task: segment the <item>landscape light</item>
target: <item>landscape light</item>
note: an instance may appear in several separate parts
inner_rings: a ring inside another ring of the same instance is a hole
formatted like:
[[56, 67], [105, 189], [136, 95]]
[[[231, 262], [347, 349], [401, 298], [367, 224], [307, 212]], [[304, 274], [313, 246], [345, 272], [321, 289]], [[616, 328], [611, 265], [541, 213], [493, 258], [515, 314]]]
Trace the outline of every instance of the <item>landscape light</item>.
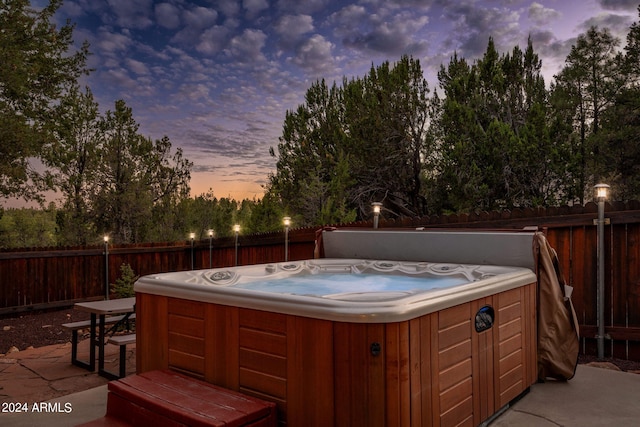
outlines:
[[595, 185], [597, 202], [598, 202], [597, 236], [597, 270], [598, 274], [597, 279], [597, 323], [598, 327], [597, 340], [597, 350], [599, 359], [604, 359], [604, 340], [605, 336], [604, 319], [604, 305], [605, 293], [604, 288], [605, 270], [604, 226], [608, 222], [604, 217], [605, 203], [610, 186], [603, 183]]
[[373, 202], [371, 205], [373, 209], [374, 219], [373, 229], [378, 229], [379, 217], [381, 211], [382, 203], [378, 202]]
[[291, 218], [287, 216], [283, 218], [283, 222], [285, 227], [285, 262], [289, 261], [288, 260], [288, 235], [289, 229], [291, 222]]
[[191, 270], [194, 270], [194, 245], [195, 233], [191, 232], [189, 236], [191, 241]]
[[105, 253], [105, 300], [109, 300], [110, 295], [109, 274], [109, 253], [108, 249], [109, 241], [109, 237], [108, 235], [104, 235], [103, 239], [105, 248], [104, 255]]
[[235, 264], [237, 267], [238, 263], [238, 237], [240, 229], [240, 225], [239, 224], [235, 224], [233, 228], [233, 229], [235, 233]]
[[213, 229], [209, 229], [208, 231], [209, 239], [209, 267], [212, 268], [212, 242], [214, 234], [214, 230]]

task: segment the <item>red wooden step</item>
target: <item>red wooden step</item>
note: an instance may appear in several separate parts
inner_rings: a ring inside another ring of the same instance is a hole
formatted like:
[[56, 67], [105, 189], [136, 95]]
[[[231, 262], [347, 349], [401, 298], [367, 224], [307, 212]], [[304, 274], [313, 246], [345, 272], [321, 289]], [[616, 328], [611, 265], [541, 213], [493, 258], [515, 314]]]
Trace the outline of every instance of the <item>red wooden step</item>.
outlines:
[[128, 421], [134, 417], [139, 420], [136, 425], [147, 424], [156, 427], [161, 425], [172, 426], [188, 425], [193, 426], [220, 426], [231, 427], [252, 425], [276, 426], [276, 414], [275, 403], [268, 402], [189, 377], [172, 371], [165, 370], [148, 372], [131, 376], [108, 383], [109, 395], [106, 415], [112, 415]]

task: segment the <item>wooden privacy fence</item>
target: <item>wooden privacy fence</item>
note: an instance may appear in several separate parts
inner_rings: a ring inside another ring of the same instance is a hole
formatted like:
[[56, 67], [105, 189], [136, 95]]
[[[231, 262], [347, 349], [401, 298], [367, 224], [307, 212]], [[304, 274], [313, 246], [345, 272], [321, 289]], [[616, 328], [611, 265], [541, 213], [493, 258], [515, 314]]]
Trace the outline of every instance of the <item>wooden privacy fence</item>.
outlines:
[[[235, 238], [213, 239], [210, 252], [208, 238], [201, 241], [156, 244], [108, 246], [108, 272], [106, 266], [105, 247], [38, 249], [0, 252], [0, 314], [56, 306], [71, 305], [74, 301], [105, 297], [107, 283], [113, 283], [120, 275], [120, 266], [127, 262], [138, 275], [191, 269], [208, 268], [211, 253], [211, 267], [234, 266], [236, 253]], [[596, 349], [597, 315], [596, 295], [597, 277], [597, 232], [593, 221], [597, 215], [597, 205], [590, 203], [584, 206], [541, 209], [517, 209], [509, 211], [416, 218], [397, 221], [381, 219], [380, 228], [404, 227], [518, 229], [529, 226], [537, 226], [545, 232], [551, 245], [558, 253], [565, 278], [574, 289], [572, 298], [580, 323], [583, 353], [594, 354]], [[605, 213], [610, 222], [605, 228], [605, 313], [606, 355], [640, 361], [640, 202], [607, 204]], [[238, 237], [238, 265], [284, 261], [284, 232]], [[316, 228], [289, 230], [289, 260], [312, 258]], [[351, 227], [372, 227], [370, 222], [343, 225]]]

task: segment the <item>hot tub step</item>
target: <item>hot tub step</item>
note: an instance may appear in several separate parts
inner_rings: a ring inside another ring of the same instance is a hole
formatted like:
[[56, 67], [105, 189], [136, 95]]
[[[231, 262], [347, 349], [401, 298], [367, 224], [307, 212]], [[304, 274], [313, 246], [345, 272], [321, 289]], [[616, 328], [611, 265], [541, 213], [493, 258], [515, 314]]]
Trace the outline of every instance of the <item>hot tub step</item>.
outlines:
[[[133, 425], [174, 426], [231, 426], [276, 427], [276, 413], [275, 404], [229, 390], [168, 370], [162, 371], [153, 371], [130, 376], [117, 381], [110, 382], [108, 386], [107, 417], [125, 420]], [[93, 426], [109, 424], [86, 424]]]

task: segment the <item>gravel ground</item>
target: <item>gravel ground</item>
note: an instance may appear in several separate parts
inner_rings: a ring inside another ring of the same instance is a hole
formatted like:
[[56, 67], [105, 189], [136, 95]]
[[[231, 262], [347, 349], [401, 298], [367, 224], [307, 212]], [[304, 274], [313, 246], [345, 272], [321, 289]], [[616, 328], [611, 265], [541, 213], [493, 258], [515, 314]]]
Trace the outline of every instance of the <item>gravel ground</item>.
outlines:
[[24, 350], [30, 347], [38, 347], [61, 343], [70, 342], [71, 338], [71, 332], [63, 328], [61, 324], [83, 320], [87, 320], [91, 317], [88, 313], [70, 308], [59, 310], [32, 312], [0, 318], [0, 354], [7, 353], [13, 346], [19, 350]]
[[[22, 350], [32, 347], [37, 347], [70, 342], [72, 333], [60, 326], [64, 323], [90, 319], [89, 313], [78, 311], [71, 307], [63, 310], [43, 311], [26, 313], [9, 317], [0, 318], [0, 355], [9, 352], [12, 347]], [[629, 371], [640, 372], [640, 362], [611, 358], [600, 361], [594, 356], [580, 355], [578, 363], [587, 364], [602, 364], [603, 362], [613, 364], [623, 371]]]

